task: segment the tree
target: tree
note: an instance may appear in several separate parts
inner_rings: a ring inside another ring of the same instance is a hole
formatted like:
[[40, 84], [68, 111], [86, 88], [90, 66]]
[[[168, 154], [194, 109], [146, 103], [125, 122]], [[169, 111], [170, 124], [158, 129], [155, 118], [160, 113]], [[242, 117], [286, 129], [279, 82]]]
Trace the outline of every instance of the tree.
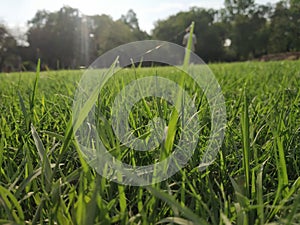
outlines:
[[126, 15], [122, 15], [120, 20], [126, 24], [132, 29], [136, 29], [138, 30], [140, 29], [139, 26], [138, 20], [135, 12], [131, 9], [129, 10], [128, 11]]
[[80, 23], [80, 19], [78, 10], [70, 7], [63, 7], [57, 12], [49, 13], [45, 11], [38, 11], [33, 19], [29, 22], [30, 28], [27, 34], [31, 50], [34, 55], [35, 60], [41, 57], [43, 62], [48, 65], [52, 68], [74, 68], [74, 66], [78, 60], [76, 57], [76, 48], [78, 48], [78, 42], [76, 39], [80, 37], [79, 35], [80, 29], [78, 26]]
[[15, 68], [19, 68], [20, 60], [18, 56], [17, 43], [14, 37], [9, 33], [4, 25], [0, 25], [0, 71], [3, 70], [8, 71], [8, 72], [14, 69]]
[[171, 16], [165, 20], [161, 20], [156, 22], [155, 27], [153, 31], [153, 35], [155, 39], [157, 39], [174, 42], [180, 45], [182, 44], [182, 39], [186, 29], [191, 23], [193, 20], [195, 23], [195, 28], [194, 32], [197, 38], [197, 43], [195, 52], [206, 61], [218, 61], [223, 59], [224, 55], [225, 27], [223, 26], [215, 20], [217, 13], [217, 11], [211, 9], [207, 10], [202, 8], [194, 7], [187, 12], [180, 12], [175, 15]]
[[119, 45], [134, 41], [147, 39], [148, 35], [146, 33], [139, 30], [138, 21], [134, 12], [130, 9], [125, 17], [124, 15], [122, 19], [115, 21], [110, 17], [106, 15], [102, 15], [88, 16], [80, 14], [78, 10], [70, 7], [62, 7], [59, 11], [50, 13], [43, 11], [38, 11], [33, 19], [29, 21], [30, 28], [27, 34], [32, 57], [30, 61], [35, 61], [40, 57], [43, 63], [51, 68], [57, 69], [72, 68], [77, 68], [80, 66], [87, 66], [98, 57], [97, 56]]
[[225, 3], [227, 13], [226, 22], [230, 24], [229, 27], [228, 37], [232, 43], [230, 49], [235, 55], [235, 59], [240, 60], [245, 60], [251, 58], [255, 58], [267, 53], [267, 46], [266, 44], [269, 38], [268, 20], [268, 16], [270, 12], [270, 7], [254, 4], [254, 0], [226, 0]]
[[290, 12], [292, 20], [291, 21], [292, 39], [292, 50], [295, 51], [300, 51], [300, 38], [299, 40], [300, 34], [300, 28], [299, 30], [300, 24], [300, 1], [298, 0], [290, 0]]
[[269, 48], [271, 53], [286, 52], [291, 51], [293, 48], [293, 37], [295, 32], [293, 28], [294, 23], [291, 11], [290, 10], [288, 4], [288, 2], [284, 2], [282, 1], [277, 3], [273, 14], [271, 17], [270, 31]]
[[90, 30], [94, 33], [95, 46], [97, 46], [97, 50], [98, 56], [120, 45], [135, 41], [148, 39], [150, 37], [144, 32], [139, 30], [138, 25], [136, 26], [130, 25], [126, 23], [121, 19], [114, 21], [110, 16], [106, 15], [97, 15], [89, 17], [89, 19], [93, 25]]
[[225, 7], [228, 11], [228, 14], [233, 18], [237, 15], [247, 15], [251, 13], [251, 11], [255, 5], [255, 1], [253, 0], [225, 0]]
[[272, 8], [270, 6], [266, 5], [257, 5], [254, 11], [250, 20], [251, 24], [252, 24], [251, 28], [253, 32], [252, 36], [250, 54], [255, 58], [259, 57], [263, 55], [268, 54], [268, 48], [267, 44], [270, 36], [270, 33], [268, 24], [269, 16], [271, 12]]
[[134, 38], [137, 40], [143, 40], [148, 39], [151, 37], [145, 32], [140, 30], [140, 29], [136, 13], [131, 9], [129, 9], [126, 15], [122, 15], [120, 19], [120, 21], [129, 26], [130, 30], [133, 34]]
[[[283, 0], [275, 5], [256, 5], [253, 0], [225, 0], [225, 9], [216, 10], [193, 7], [187, 12], [180, 12], [165, 19], [157, 21], [153, 30], [153, 38], [173, 42], [181, 45], [185, 30], [194, 20], [195, 24], [195, 33], [197, 37], [196, 53], [206, 61], [222, 61], [245, 60], [259, 57], [265, 54], [290, 51], [300, 51], [300, 0]], [[38, 11], [32, 20], [28, 21], [29, 27], [27, 34], [29, 47], [18, 47], [14, 38], [1, 26], [0, 35], [0, 70], [3, 66], [4, 62], [17, 60], [16, 54], [21, 55], [24, 60], [36, 63], [37, 58], [41, 58], [43, 64], [53, 69], [76, 68], [82, 65], [87, 66], [100, 55], [113, 48], [126, 43], [151, 38], [148, 34], [140, 29], [136, 13], [131, 9], [116, 22], [109, 15], [99, 15], [87, 16], [83, 15], [76, 9], [69, 7], [64, 7], [56, 12]], [[229, 38], [231, 45], [223, 46]]]

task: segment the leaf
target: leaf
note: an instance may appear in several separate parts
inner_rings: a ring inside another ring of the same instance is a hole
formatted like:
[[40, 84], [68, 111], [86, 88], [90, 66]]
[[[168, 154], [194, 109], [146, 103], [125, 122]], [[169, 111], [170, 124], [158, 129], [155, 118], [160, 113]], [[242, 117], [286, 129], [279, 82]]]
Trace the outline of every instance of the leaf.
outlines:
[[168, 217], [164, 219], [163, 219], [156, 223], [157, 224], [169, 223], [173, 223], [181, 225], [194, 225], [196, 224], [188, 220], [178, 217]]
[[[87, 100], [85, 102], [83, 106], [76, 105], [75, 108], [75, 112], [77, 112], [76, 119], [74, 122], [73, 126], [73, 130], [75, 133], [87, 116], [95, 103], [99, 95], [101, 89], [100, 87], [104, 84], [101, 82], [99, 82], [98, 86], [94, 88], [93, 92], [91, 94]], [[118, 57], [117, 57], [113, 64], [110, 67], [107, 72], [107, 74], [113, 73], [115, 71], [113, 71], [118, 61]], [[80, 107], [80, 109], [77, 108]]]
[[44, 172], [44, 176], [46, 181], [46, 187], [50, 187], [52, 172], [51, 166], [46, 153], [45, 149], [41, 140], [33, 125], [31, 125], [31, 130], [34, 141], [39, 154], [40, 160], [42, 167], [42, 171]]
[[159, 198], [167, 203], [173, 207], [179, 209], [177, 210], [183, 213], [185, 217], [194, 222], [194, 224], [208, 225], [208, 224], [205, 220], [201, 218], [197, 215], [191, 210], [185, 206], [183, 206], [178, 202], [174, 199], [174, 197], [169, 195], [165, 193], [162, 190], [149, 186], [145, 188], [152, 193], [155, 196]]
[[[13, 219], [19, 224], [24, 224], [24, 216], [23, 211], [20, 205], [17, 200], [11, 192], [5, 188], [1, 186], [0, 187], [0, 200], [3, 200], [1, 201], [0, 201], [6, 210], [9, 219]], [[16, 209], [18, 214], [18, 216], [16, 213], [14, 209]]]

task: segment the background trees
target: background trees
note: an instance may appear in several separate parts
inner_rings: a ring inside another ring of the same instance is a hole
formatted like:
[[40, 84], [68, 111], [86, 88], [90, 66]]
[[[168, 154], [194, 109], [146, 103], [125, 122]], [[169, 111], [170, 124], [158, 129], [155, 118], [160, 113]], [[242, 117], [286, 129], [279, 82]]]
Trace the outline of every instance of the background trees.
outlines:
[[195, 31], [198, 42], [196, 49], [196, 53], [206, 61], [222, 61], [245, 60], [257, 58], [267, 54], [296, 51], [300, 51], [300, 1], [296, 0], [283, 0], [274, 5], [263, 5], [255, 4], [255, 0], [225, 0], [225, 8], [217, 11], [210, 9], [191, 8], [189, 12], [181, 12], [166, 19], [167, 20], [158, 21], [153, 32], [153, 36], [158, 39], [173, 41], [180, 45], [182, 36], [180, 32], [185, 29], [191, 21], [195, 21], [196, 26]]
[[[300, 51], [300, 2], [296, 0], [283, 0], [274, 5], [257, 5], [254, 0], [225, 0], [223, 9], [217, 10], [193, 7], [188, 11], [180, 12], [165, 19], [156, 22], [151, 36], [140, 29], [137, 14], [131, 9], [117, 20], [113, 20], [109, 15], [96, 15], [88, 16], [84, 15], [77, 9], [69, 7], [64, 7], [55, 12], [48, 12], [44, 10], [38, 11], [34, 17], [28, 22], [29, 28], [26, 35], [28, 46], [18, 46], [16, 39], [12, 36], [4, 25], [0, 25], [0, 70], [8, 70], [8, 68], [23, 69], [32, 69], [38, 58], [42, 59], [43, 68], [60, 69], [73, 69], [88, 65], [98, 56], [119, 45], [134, 41], [149, 39], [158, 39], [173, 42], [181, 45], [185, 29], [190, 25], [191, 21], [195, 21], [195, 33], [197, 37], [196, 53], [207, 62], [220, 61], [246, 60], [260, 57], [267, 54], [285, 52]], [[23, 62], [22, 67], [19, 62]]]
[[224, 51], [223, 47], [225, 39], [225, 27], [221, 24], [217, 22], [216, 17], [217, 11], [211, 9], [207, 10], [202, 8], [193, 7], [187, 12], [181, 12], [162, 21], [158, 21], [153, 32], [153, 38], [172, 42], [182, 45], [182, 38], [185, 33], [185, 29], [191, 24], [191, 21], [194, 21], [196, 25], [194, 32], [197, 37], [196, 53], [200, 55], [204, 60], [211, 61], [219, 61], [224, 59]]
[[300, 1], [291, 0], [289, 1], [282, 1], [276, 4], [274, 11], [271, 17], [270, 26], [270, 37], [268, 45], [270, 53], [282, 52], [295, 51], [300, 51], [300, 39], [299, 41], [300, 33]]
[[1, 69], [8, 72], [14, 68], [18, 68], [20, 59], [18, 55], [17, 43], [15, 39], [8, 31], [3, 25], [0, 25], [0, 69]]
[[28, 22], [30, 28], [27, 33], [29, 48], [28, 50], [31, 52], [31, 60], [35, 60], [40, 57], [44, 63], [49, 67], [57, 69], [62, 68], [74, 68], [77, 59], [76, 56], [76, 39], [78, 36], [78, 29], [81, 28], [77, 25], [80, 23], [79, 19], [79, 14], [78, 10], [68, 7], [64, 7], [57, 12], [51, 13], [44, 11], [38, 11], [33, 19]]
[[30, 27], [27, 33], [29, 46], [27, 51], [29, 51], [31, 56], [29, 60], [34, 61], [40, 57], [46, 67], [58, 69], [78, 68], [80, 66], [87, 66], [99, 55], [119, 45], [138, 40], [143, 40], [149, 36], [140, 30], [136, 14], [131, 10], [119, 20], [115, 21], [108, 15], [103, 15], [87, 16], [83, 15], [76, 9], [69, 7], [64, 7], [57, 12], [38, 11], [33, 19], [28, 22]]

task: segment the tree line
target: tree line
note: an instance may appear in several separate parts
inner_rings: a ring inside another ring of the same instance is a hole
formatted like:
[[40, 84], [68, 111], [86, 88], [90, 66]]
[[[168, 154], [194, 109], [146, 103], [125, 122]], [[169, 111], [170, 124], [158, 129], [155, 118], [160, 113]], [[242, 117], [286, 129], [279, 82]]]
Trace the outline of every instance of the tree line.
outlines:
[[82, 66], [87, 66], [100, 55], [113, 48], [129, 42], [148, 39], [155, 39], [169, 41], [181, 45], [185, 29], [190, 25], [191, 21], [195, 22], [195, 33], [197, 38], [196, 53], [206, 62], [247, 60], [258, 58], [267, 54], [275, 53], [300, 51], [300, 0], [284, 0], [277, 3], [264, 5], [256, 4], [254, 0], [225, 0], [223, 9], [218, 10], [193, 7], [188, 11], [182, 12], [170, 16], [166, 19], [157, 21], [151, 35], [140, 29], [136, 13], [131, 9], [118, 20], [114, 20], [108, 15], [96, 15], [88, 16], [84, 15], [77, 9], [65, 6], [56, 12], [38, 11], [28, 23], [28, 29], [26, 33], [27, 45], [20, 44], [4, 25], [0, 25], [0, 70], [8, 71], [13, 70], [30, 70], [34, 69], [37, 59], [40, 58], [44, 69], [76, 69]]

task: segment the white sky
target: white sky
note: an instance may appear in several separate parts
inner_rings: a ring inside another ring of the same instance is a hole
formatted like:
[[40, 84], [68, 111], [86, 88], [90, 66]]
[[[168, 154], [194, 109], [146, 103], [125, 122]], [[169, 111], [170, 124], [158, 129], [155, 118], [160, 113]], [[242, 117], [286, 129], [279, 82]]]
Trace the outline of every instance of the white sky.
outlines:
[[[35, 13], [40, 9], [45, 9], [49, 11], [56, 11], [65, 5], [78, 9], [83, 13], [87, 15], [104, 14], [108, 14], [115, 20], [120, 18], [122, 14], [126, 14], [129, 9], [133, 9], [137, 15], [141, 29], [146, 31], [149, 33], [154, 27], [154, 22], [160, 19], [164, 19], [180, 11], [186, 11], [192, 6], [196, 6], [206, 8], [213, 8], [218, 9], [224, 6], [224, 0], [134, 0], [76, 0], [0, 0], [0, 23], [3, 22], [9, 27], [15, 29], [18, 27], [22, 30], [26, 30], [26, 22], [34, 17]], [[267, 2], [274, 3], [278, 2], [280, 0], [256, 0], [257, 3], [266, 4]]]

